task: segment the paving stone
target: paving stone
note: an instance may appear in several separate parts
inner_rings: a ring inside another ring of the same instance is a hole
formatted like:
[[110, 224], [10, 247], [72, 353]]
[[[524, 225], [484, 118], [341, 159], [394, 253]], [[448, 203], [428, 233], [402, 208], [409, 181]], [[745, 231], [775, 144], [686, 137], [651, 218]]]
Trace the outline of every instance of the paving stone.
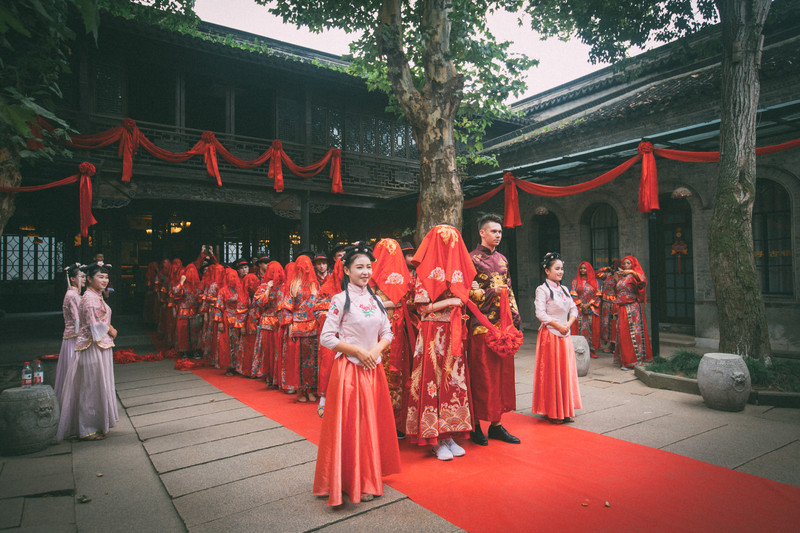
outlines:
[[601, 410], [593, 411], [589, 414], [584, 416], [584, 410], [576, 410], [575, 427], [597, 433], [604, 434], [622, 428], [648, 420], [664, 416], [670, 413], [663, 410], [660, 411], [650, 407], [637, 405], [633, 407], [622, 405]]
[[309, 483], [309, 491], [304, 495], [300, 495], [273, 502], [230, 516], [189, 528], [190, 532], [204, 533], [237, 531], [242, 533], [270, 531], [292, 532], [307, 531], [345, 520], [373, 509], [389, 505], [405, 496], [390, 487], [385, 486], [385, 495], [370, 502], [354, 504], [348, 502], [340, 508], [333, 509], [328, 506], [324, 498], [317, 498], [311, 492]]
[[74, 486], [72, 467], [72, 458], [68, 454], [30, 459], [23, 458], [7, 460], [0, 475], [0, 499], [73, 490]]
[[182, 407], [201, 405], [211, 402], [221, 401], [232, 397], [224, 393], [219, 392], [214, 393], [194, 396], [150, 404], [146, 404], [127, 408], [127, 412], [129, 417], [169, 410]]
[[156, 404], [167, 401], [216, 393], [221, 392], [217, 388], [205, 382], [198, 383], [196, 387], [185, 389], [181, 389], [149, 395], [145, 395], [127, 398], [118, 397], [121, 403], [127, 408], [150, 404]]
[[188, 380], [186, 381], [172, 382], [148, 386], [143, 386], [126, 390], [121, 390], [117, 392], [119, 398], [124, 399], [128, 399], [143, 396], [184, 389], [189, 389], [196, 388], [201, 384], [206, 382], [199, 380]]
[[448, 533], [460, 531], [458, 527], [407, 498], [405, 498], [387, 505], [373, 509], [367, 512], [324, 527], [319, 530], [328, 533], [349, 533], [355, 531], [370, 531], [393, 532], [422, 531], [433, 533], [437, 532]]
[[228, 437], [246, 434], [281, 427], [278, 423], [264, 417], [256, 417], [183, 432], [150, 439], [143, 444], [149, 454], [155, 454], [217, 440]]
[[315, 461], [302, 464], [277, 470], [192, 493], [175, 499], [174, 504], [186, 523], [190, 527], [240, 513], [271, 502], [281, 500], [296, 495], [311, 493], [315, 468]]
[[21, 524], [24, 505], [24, 498], [20, 497], [0, 499], [0, 529], [17, 527]]
[[592, 379], [582, 383], [580, 383], [580, 386], [587, 386], [597, 388], [605, 389], [616, 386], [615, 384], [607, 381], [603, 381], [595, 380], [593, 377]]
[[117, 383], [115, 381], [116, 391], [129, 390], [138, 388], [147, 387], [173, 383], [182, 383], [188, 381], [205, 381], [191, 373], [182, 372], [176, 375], [171, 375], [156, 377], [151, 377], [146, 379]]
[[161, 478], [167, 490], [173, 498], [201, 490], [264, 473], [316, 460], [317, 447], [307, 441], [299, 441], [287, 444], [223, 459], [216, 461], [162, 474]]
[[262, 415], [256, 411], [248, 407], [241, 408], [214, 413], [187, 419], [171, 421], [158, 424], [154, 424], [137, 430], [140, 439], [144, 441], [152, 438], [216, 425], [251, 418], [261, 417]]
[[759, 424], [748, 424], [745, 419], [740, 425], [726, 425], [686, 439], [663, 448], [668, 451], [728, 468], [735, 469], [764, 455], [777, 450], [798, 439], [798, 427], [764, 421]]
[[114, 367], [115, 380], [121, 383], [164, 376], [183, 374], [187, 372], [175, 370], [174, 366], [175, 362], [171, 360], [163, 360], [161, 361], [154, 361], [140, 362], [129, 364], [115, 364]]
[[85, 495], [93, 500], [87, 504], [77, 504], [75, 508], [75, 520], [80, 531], [169, 532], [184, 531], [184, 526], [127, 417], [121, 416], [119, 422], [103, 441], [78, 442], [73, 450], [73, 459], [76, 495]]
[[23, 457], [30, 459], [40, 457], [68, 454], [71, 453], [72, 445], [72, 441], [68, 440], [58, 442], [54, 442], [49, 446], [43, 450], [31, 454], [27, 454]]
[[226, 438], [158, 454], [151, 455], [150, 458], [157, 472], [162, 473], [239, 455], [250, 452], [303, 440], [302, 436], [282, 427], [253, 433]]
[[75, 525], [75, 497], [71, 495], [69, 496], [26, 498], [22, 520], [22, 527], [40, 527], [45, 528], [54, 525]]
[[800, 487], [800, 441], [795, 440], [785, 446], [753, 459], [735, 469], [739, 471], [767, 478], [784, 483]]
[[699, 420], [672, 414], [651, 419], [623, 428], [606, 432], [607, 436], [656, 448], [662, 448], [690, 437], [724, 426], [724, 422], [709, 420]]
[[221, 401], [207, 402], [199, 405], [195, 405], [135, 416], [130, 416], [131, 423], [138, 429], [152, 425], [178, 420], [187, 419], [210, 414], [247, 407], [243, 403], [229, 396]]

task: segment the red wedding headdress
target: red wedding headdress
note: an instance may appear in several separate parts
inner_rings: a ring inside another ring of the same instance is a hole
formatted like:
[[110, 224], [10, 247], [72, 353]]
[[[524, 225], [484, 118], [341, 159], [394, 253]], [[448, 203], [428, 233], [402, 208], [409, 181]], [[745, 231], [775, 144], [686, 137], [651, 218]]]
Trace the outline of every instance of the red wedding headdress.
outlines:
[[[622, 260], [623, 263], [626, 259], [631, 261], [632, 265], [631, 269], [638, 274], [641, 281], [646, 283], [646, 278], [643, 270], [638, 260], [633, 256], [625, 256]], [[640, 291], [644, 302], [646, 305], [646, 292], [644, 288]]]
[[[584, 284], [588, 282], [591, 287], [596, 291], [598, 290], [598, 286], [597, 281], [596, 274], [591, 264], [586, 261], [582, 261], [578, 266], [576, 277], [581, 278]], [[580, 268], [582, 265], [586, 265], [587, 272], [585, 280], [580, 274]]]
[[185, 269], [184, 274], [186, 277], [184, 284], [189, 290], [193, 291], [197, 291], [201, 286], [199, 275], [196, 266], [191, 262]]
[[377, 243], [374, 250], [375, 261], [372, 266], [373, 272], [370, 282], [371, 286], [376, 286], [396, 305], [400, 299], [408, 292], [411, 276], [408, 270], [403, 252], [399, 244], [394, 239], [386, 238]]
[[325, 280], [320, 288], [320, 293], [330, 297], [342, 291], [342, 281], [344, 277], [343, 267], [343, 263], [341, 259], [336, 259], [332, 272]]
[[272, 280], [273, 284], [272, 291], [279, 289], [285, 281], [286, 276], [283, 268], [278, 261], [272, 261], [268, 264], [266, 273], [262, 280], [264, 284]]
[[463, 302], [468, 301], [471, 284], [476, 274], [476, 270], [459, 232], [454, 227], [447, 225], [439, 225], [431, 229], [420, 244], [412, 260], [413, 264], [417, 265], [416, 272], [419, 280], [428, 293], [431, 301], [435, 301], [447, 288]]

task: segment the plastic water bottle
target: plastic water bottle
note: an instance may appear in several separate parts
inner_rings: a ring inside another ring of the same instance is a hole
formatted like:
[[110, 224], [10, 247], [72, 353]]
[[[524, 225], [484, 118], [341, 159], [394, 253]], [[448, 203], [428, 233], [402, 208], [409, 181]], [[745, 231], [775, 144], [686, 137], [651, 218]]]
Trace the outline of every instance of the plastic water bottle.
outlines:
[[32, 383], [32, 371], [31, 366], [29, 362], [25, 362], [22, 372], [22, 388], [25, 389], [30, 388]]
[[41, 360], [36, 360], [33, 367], [33, 385], [38, 386], [43, 385], [43, 366]]

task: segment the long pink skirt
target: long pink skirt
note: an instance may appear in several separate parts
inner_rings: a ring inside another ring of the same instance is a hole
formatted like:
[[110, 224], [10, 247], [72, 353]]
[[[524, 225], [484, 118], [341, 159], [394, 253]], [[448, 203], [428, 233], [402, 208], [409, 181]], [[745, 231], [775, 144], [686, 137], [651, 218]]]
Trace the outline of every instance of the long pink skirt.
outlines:
[[343, 503], [342, 493], [346, 493], [352, 503], [360, 503], [362, 494], [383, 495], [383, 476], [400, 472], [400, 457], [390, 397], [383, 367], [379, 365], [372, 371], [351, 362], [342, 355], [334, 361], [327, 393], [327, 399], [322, 425], [313, 490], [314, 495], [328, 496], [328, 505], [335, 506]]
[[575, 356], [572, 341], [569, 336], [563, 337], [553, 334], [545, 327], [540, 327], [537, 339], [534, 373], [533, 402], [532, 409], [533, 413], [541, 414], [554, 419], [562, 419], [575, 416], [575, 410], [582, 407], [579, 388]]
[[54, 391], [57, 399], [60, 405], [62, 399], [63, 385], [69, 366], [72, 364], [74, 356], [74, 349], [77, 337], [62, 339], [62, 343], [57, 364], [56, 373], [54, 384]]
[[80, 438], [96, 434], [106, 434], [119, 420], [116, 400], [112, 348], [101, 349], [93, 342], [88, 349], [75, 351], [72, 364], [68, 367], [62, 390], [61, 413], [56, 438], [60, 441], [67, 437], [75, 436]]

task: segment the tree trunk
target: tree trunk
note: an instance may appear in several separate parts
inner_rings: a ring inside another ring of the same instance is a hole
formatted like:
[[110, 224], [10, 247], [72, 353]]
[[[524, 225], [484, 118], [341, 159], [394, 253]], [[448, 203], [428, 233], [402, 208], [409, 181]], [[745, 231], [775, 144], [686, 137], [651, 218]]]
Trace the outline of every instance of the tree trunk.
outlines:
[[[20, 159], [18, 154], [13, 148], [5, 147], [0, 147], [0, 187], [20, 187], [22, 179], [19, 169]], [[4, 234], [4, 229], [8, 221], [14, 213], [15, 209], [15, 193], [4, 193], [0, 192], [0, 236]]]
[[420, 191], [419, 200], [419, 210], [415, 235], [418, 244], [431, 228], [439, 224], [449, 224], [461, 231], [463, 219], [463, 196], [460, 179], [457, 170], [456, 154], [453, 134], [454, 116], [441, 119], [432, 125], [426, 120], [427, 128], [414, 129], [414, 133], [420, 155], [420, 174], [418, 178]]
[[720, 351], [769, 361], [771, 353], [766, 316], [755, 265], [752, 226], [752, 213], [755, 196], [756, 165], [755, 158], [756, 136], [756, 123], [760, 86], [758, 75], [763, 25], [770, 7], [770, 0], [715, 0], [721, 19], [723, 45], [719, 172], [714, 210], [708, 232], [710, 264], [719, 318]]
[[383, 0], [380, 16], [380, 24], [376, 37], [380, 52], [386, 59], [392, 90], [412, 128], [420, 155], [419, 206], [415, 238], [417, 244], [434, 225], [449, 224], [461, 231], [463, 216], [463, 195], [458, 174], [453, 131], [464, 82], [449, 56], [451, 24], [449, 18], [451, 7], [448, 0], [426, 0], [422, 2], [422, 31], [425, 41], [423, 56], [424, 85], [420, 90], [416, 86], [402, 40], [401, 0]]

